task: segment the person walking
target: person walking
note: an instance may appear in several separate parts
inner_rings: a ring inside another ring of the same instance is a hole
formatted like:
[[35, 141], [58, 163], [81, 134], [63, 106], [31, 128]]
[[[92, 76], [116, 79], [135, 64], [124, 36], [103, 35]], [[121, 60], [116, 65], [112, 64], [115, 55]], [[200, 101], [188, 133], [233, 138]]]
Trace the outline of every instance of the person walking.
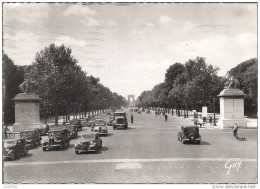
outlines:
[[133, 125], [133, 115], [131, 113], [131, 122]]
[[210, 115], [209, 120], [210, 126], [212, 123], [212, 117]]
[[238, 126], [237, 124], [234, 124], [233, 131], [234, 137], [236, 137], [237, 136]]
[[168, 117], [166, 113], [165, 115], [165, 120], [166, 122]]

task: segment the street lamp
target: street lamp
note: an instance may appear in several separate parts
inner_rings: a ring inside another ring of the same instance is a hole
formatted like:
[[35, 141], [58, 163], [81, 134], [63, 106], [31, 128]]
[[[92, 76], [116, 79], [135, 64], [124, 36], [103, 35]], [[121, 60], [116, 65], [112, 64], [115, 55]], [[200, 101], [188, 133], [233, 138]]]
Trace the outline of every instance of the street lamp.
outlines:
[[213, 105], [214, 117], [214, 121], [213, 126], [216, 126], [215, 111], [215, 100], [216, 102], [215, 97], [213, 97]]

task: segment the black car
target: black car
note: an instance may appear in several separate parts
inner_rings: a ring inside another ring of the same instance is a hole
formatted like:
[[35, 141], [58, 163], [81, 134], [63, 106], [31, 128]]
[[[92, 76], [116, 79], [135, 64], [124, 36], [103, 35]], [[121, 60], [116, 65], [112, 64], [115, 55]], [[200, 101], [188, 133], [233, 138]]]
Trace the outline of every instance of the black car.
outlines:
[[48, 133], [48, 138], [47, 140], [43, 142], [42, 147], [43, 151], [49, 150], [52, 149], [56, 150], [60, 150], [64, 149], [64, 148], [69, 146], [69, 136], [70, 132], [66, 129], [58, 128], [51, 130]]
[[20, 132], [20, 137], [24, 139], [25, 139], [26, 143], [26, 145], [29, 149], [34, 147], [40, 145], [41, 141], [40, 131], [37, 129], [33, 129], [35, 130], [24, 130]]
[[4, 140], [3, 158], [4, 160], [11, 159], [9, 160], [14, 160], [16, 158], [21, 155], [27, 155], [28, 153], [28, 148], [27, 148], [25, 139], [21, 138], [19, 139], [10, 139]]
[[69, 139], [73, 139], [77, 138], [78, 134], [78, 130], [76, 126], [77, 125], [66, 125], [62, 126], [62, 128], [67, 129], [69, 132]]
[[198, 144], [200, 144], [201, 138], [200, 134], [199, 133], [199, 127], [197, 126], [181, 126], [180, 131], [177, 132], [178, 141], [179, 139], [183, 144], [187, 142], [194, 142]]
[[83, 127], [81, 123], [81, 120], [75, 119], [73, 120], [71, 120], [70, 123], [72, 125], [76, 125], [76, 127], [78, 131], [82, 131], [82, 127]]

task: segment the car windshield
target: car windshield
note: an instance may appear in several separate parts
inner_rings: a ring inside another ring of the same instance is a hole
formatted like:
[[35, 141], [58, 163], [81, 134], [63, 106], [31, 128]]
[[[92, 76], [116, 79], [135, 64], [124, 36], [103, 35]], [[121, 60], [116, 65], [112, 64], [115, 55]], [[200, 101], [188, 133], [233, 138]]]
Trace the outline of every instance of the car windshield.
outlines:
[[16, 141], [14, 140], [10, 140], [12, 141], [4, 141], [4, 145], [10, 144], [8, 145], [12, 144], [16, 144]]
[[192, 127], [190, 128], [185, 128], [184, 131], [186, 133], [198, 133], [199, 132], [198, 128]]
[[53, 131], [49, 133], [49, 137], [50, 136], [58, 137], [62, 135], [61, 132], [62, 131]]
[[103, 122], [103, 120], [101, 119], [97, 119], [95, 120], [96, 124], [98, 122]]
[[125, 113], [114, 113], [114, 116], [125, 116]]
[[21, 136], [25, 137], [29, 137], [33, 135], [33, 133], [31, 132], [21, 132]]
[[92, 140], [95, 139], [95, 134], [86, 134], [88, 135], [84, 135], [80, 138], [84, 139], [88, 139]]

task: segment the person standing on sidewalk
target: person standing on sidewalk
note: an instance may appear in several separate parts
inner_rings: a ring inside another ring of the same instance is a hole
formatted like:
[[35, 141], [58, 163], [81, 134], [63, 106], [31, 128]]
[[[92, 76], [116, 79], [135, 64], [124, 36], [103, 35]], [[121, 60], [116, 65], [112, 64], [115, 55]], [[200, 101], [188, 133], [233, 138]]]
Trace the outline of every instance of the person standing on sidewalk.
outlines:
[[234, 124], [233, 131], [234, 137], [236, 137], [237, 136], [238, 126], [237, 124]]
[[131, 122], [133, 125], [133, 115], [131, 113]]

